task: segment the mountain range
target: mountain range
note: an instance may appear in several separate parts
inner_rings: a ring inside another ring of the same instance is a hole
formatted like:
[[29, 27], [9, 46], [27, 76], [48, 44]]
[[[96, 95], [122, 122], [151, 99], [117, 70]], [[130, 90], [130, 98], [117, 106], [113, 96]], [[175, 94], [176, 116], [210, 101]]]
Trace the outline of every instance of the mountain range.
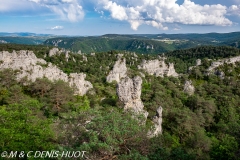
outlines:
[[230, 46], [240, 48], [240, 32], [224, 33], [214, 33], [198, 34], [194, 33], [184, 34], [130, 34], [132, 35], [109, 34], [98, 36], [62, 36], [47, 34], [40, 34], [20, 32], [21, 33], [8, 33], [0, 32], [0, 43], [5, 43], [26, 44], [31, 45], [42, 44], [50, 46], [54, 46], [67, 49], [76, 52], [81, 51], [82, 53], [103, 52], [111, 50], [122, 50], [140, 53], [152, 53], [156, 54], [181, 49], [193, 48], [193, 47], [210, 45], [213, 46]]

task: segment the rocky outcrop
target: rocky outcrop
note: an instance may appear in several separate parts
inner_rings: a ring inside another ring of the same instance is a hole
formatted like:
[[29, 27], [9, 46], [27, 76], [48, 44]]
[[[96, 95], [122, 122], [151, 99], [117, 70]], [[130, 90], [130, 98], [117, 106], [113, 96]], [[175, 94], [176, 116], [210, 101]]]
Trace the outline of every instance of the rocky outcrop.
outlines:
[[112, 83], [110, 82], [117, 81], [115, 82], [120, 82], [121, 78], [123, 78], [127, 76], [126, 72], [127, 74], [126, 59], [124, 58], [119, 58], [115, 63], [112, 70], [110, 72], [106, 78], [107, 82]]
[[49, 52], [49, 57], [51, 57], [55, 55], [59, 54], [59, 49], [57, 48], [52, 48]]
[[169, 63], [168, 69], [165, 70], [166, 77], [167, 75], [169, 77], [170, 76], [174, 77], [178, 77], [178, 75], [175, 70], [174, 65], [173, 63]]
[[200, 66], [202, 64], [201, 59], [197, 59], [196, 62], [196, 66]]
[[154, 124], [153, 128], [151, 128], [151, 129], [148, 133], [148, 137], [152, 138], [153, 137], [158, 135], [162, 133], [162, 112], [163, 110], [161, 106], [157, 109], [156, 114], [153, 118], [152, 120]]
[[217, 70], [216, 70], [214, 74], [217, 75], [220, 79], [224, 79], [225, 77], [225, 73], [223, 71]]
[[131, 111], [136, 114], [143, 114], [147, 119], [148, 112], [147, 112], [143, 110], [144, 106], [142, 102], [140, 97], [141, 95], [142, 81], [141, 77], [137, 76], [132, 79], [128, 77], [123, 78], [118, 84], [117, 89], [117, 94], [119, 98], [119, 99], [124, 105], [124, 110], [127, 111]]
[[88, 61], [87, 57], [83, 55], [82, 57], [84, 62], [85, 60], [87, 62]]
[[79, 88], [78, 89], [76, 92], [76, 94], [81, 95], [82, 95], [86, 94], [89, 89], [94, 87], [92, 85], [89, 81], [87, 81], [85, 80], [86, 76], [86, 74], [82, 73], [70, 73], [68, 83], [69, 81], [70, 86], [75, 88]]
[[196, 65], [194, 66], [189, 67], [188, 71], [189, 69], [189, 71], [196, 67], [201, 65], [202, 64], [201, 59], [197, 59], [196, 61]]
[[58, 48], [52, 48], [49, 52], [48, 56], [51, 57], [56, 55], [65, 54], [65, 58], [67, 62], [70, 57], [69, 52], [70, 54], [70, 51], [63, 49], [59, 50]]
[[70, 57], [69, 52], [70, 54], [70, 51], [66, 51], [65, 54], [65, 58], [67, 62], [68, 62], [68, 61]]
[[143, 60], [143, 62], [138, 67], [138, 69], [142, 69], [148, 73], [148, 74], [157, 76], [158, 78], [158, 76], [163, 77], [164, 75], [169, 76], [177, 77], [178, 75], [175, 70], [174, 65], [175, 64], [171, 63], [168, 65], [166, 64], [164, 60], [160, 60], [156, 59], [157, 60], [148, 60], [150, 61]]
[[240, 56], [236, 56], [236, 57], [229, 58], [220, 60], [218, 61], [212, 62], [211, 66], [208, 68], [209, 73], [210, 72], [214, 70], [218, 67], [224, 64], [224, 63], [229, 64], [233, 64], [237, 62], [240, 62]]
[[84, 80], [86, 76], [86, 75], [82, 73], [78, 74], [77, 73], [73, 73], [69, 76], [61, 70], [54, 65], [50, 64], [52, 63], [48, 63], [43, 59], [37, 58], [33, 52], [25, 50], [22, 50], [17, 52], [15, 50], [11, 53], [5, 51], [1, 52], [0, 53], [0, 61], [2, 62], [0, 65], [0, 69], [3, 69], [10, 68], [14, 70], [18, 70], [17, 76], [17, 80], [20, 80], [25, 77], [29, 80], [33, 82], [38, 78], [42, 78], [45, 77], [52, 81], [58, 80], [62, 80], [66, 82], [69, 82], [70, 86], [77, 88], [76, 89], [76, 94], [82, 95], [86, 93], [86, 91], [92, 88], [92, 84], [89, 82]]
[[184, 85], [184, 90], [183, 91], [188, 94], [191, 95], [193, 95], [195, 91], [195, 87], [192, 85], [192, 81], [190, 80], [188, 81], [186, 81]]

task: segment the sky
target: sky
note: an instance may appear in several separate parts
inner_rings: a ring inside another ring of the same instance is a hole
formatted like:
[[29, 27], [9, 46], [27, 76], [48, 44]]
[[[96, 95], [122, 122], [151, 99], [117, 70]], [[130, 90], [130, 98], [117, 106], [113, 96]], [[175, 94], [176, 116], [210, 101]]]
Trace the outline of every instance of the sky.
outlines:
[[11, 33], [16, 32], [28, 32], [40, 34], [68, 35], [81, 36], [85, 36], [109, 34], [160, 34], [164, 33], [168, 34], [185, 33], [208, 33], [213, 32], [224, 33], [240, 31], [240, 0], [0, 0], [0, 32], [7, 32]]

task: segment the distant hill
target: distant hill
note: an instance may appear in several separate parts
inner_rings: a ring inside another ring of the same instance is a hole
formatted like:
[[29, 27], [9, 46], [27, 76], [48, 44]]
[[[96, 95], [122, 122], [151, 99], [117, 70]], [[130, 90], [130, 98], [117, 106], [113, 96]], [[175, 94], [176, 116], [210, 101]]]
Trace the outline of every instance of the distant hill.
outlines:
[[34, 45], [43, 44], [43, 42], [50, 38], [56, 37], [56, 36], [49, 34], [39, 34], [24, 32], [8, 33], [4, 32], [0, 32], [0, 43], [8, 43], [21, 44]]
[[3, 36], [12, 37], [45, 37], [49, 36], [49, 37], [54, 35], [50, 34], [39, 34], [27, 32], [16, 32], [12, 33], [4, 32], [0, 32], [0, 36], [3, 37]]
[[215, 46], [223, 46], [221, 45], [231, 46], [239, 48], [240, 36], [240, 32], [234, 32], [232, 33], [218, 33], [196, 34], [151, 34], [127, 35], [109, 34], [100, 36], [78, 37], [57, 37], [49, 39], [44, 42], [45, 45], [57, 46], [63, 48], [69, 49], [76, 52], [80, 50], [84, 53], [98, 52], [102, 52], [112, 50], [123, 50], [135, 52], [140, 53], [163, 53], [174, 50], [179, 49], [185, 49], [200, 46], [210, 45]]
[[75, 52], [81, 51], [83, 53], [100, 52], [104, 52], [112, 50], [122, 50], [134, 52], [139, 53], [146, 53], [155, 54], [164, 53], [180, 49], [187, 49], [200, 46], [230, 46], [240, 48], [240, 32], [224, 33], [218, 33], [196, 34], [195, 33], [189, 34], [132, 34], [130, 35], [108, 34], [100, 36], [80, 36], [76, 37], [51, 35], [52, 34], [38, 34], [25, 32], [15, 33], [10, 33], [0, 32], [0, 43], [23, 44], [32, 45], [36, 45], [43, 44], [49, 46], [54, 46], [62, 48], [68, 49]]

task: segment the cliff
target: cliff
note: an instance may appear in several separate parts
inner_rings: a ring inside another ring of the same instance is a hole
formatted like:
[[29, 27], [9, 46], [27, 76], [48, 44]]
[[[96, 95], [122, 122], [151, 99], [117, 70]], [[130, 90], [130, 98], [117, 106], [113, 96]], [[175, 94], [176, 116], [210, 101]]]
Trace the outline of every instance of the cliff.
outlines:
[[152, 75], [163, 77], [165, 76], [163, 75], [177, 77], [178, 75], [175, 70], [174, 65], [175, 64], [171, 63], [168, 65], [166, 64], [164, 60], [160, 60], [157, 59], [153, 60], [148, 60], [150, 61], [143, 60], [143, 61], [138, 67], [138, 69], [142, 69], [149, 74]]
[[162, 133], [162, 112], [163, 110], [161, 106], [159, 106], [156, 111], [156, 115], [154, 116], [152, 120], [154, 124], [154, 125], [148, 133], [148, 137], [152, 138], [153, 137], [158, 135]]
[[126, 72], [127, 74], [126, 60], [127, 59], [123, 58], [120, 57], [115, 63], [112, 70], [110, 72], [106, 78], [107, 82], [112, 83], [110, 82], [117, 81], [115, 82], [120, 82], [121, 78], [123, 78], [127, 76]]
[[141, 77], [137, 76], [132, 79], [128, 77], [126, 77], [119, 82], [117, 86], [117, 94], [119, 98], [119, 99], [124, 105], [124, 110], [127, 111], [131, 111], [136, 114], [143, 114], [147, 119], [148, 112], [147, 112], [143, 110], [144, 106], [142, 102], [140, 97], [141, 97], [142, 80]]
[[225, 59], [222, 59], [218, 61], [212, 62], [211, 66], [208, 68], [209, 73], [210, 72], [214, 70], [216, 68], [224, 64], [224, 63], [229, 64], [233, 64], [237, 62], [240, 62], [240, 56], [238, 56], [234, 57]]
[[38, 78], [42, 78], [45, 77], [52, 81], [58, 80], [62, 80], [66, 82], [69, 82], [69, 85], [76, 88], [76, 94], [82, 95], [86, 93], [88, 89], [93, 88], [93, 87], [91, 83], [85, 80], [86, 75], [82, 73], [71, 73], [70, 76], [69, 76], [61, 70], [54, 65], [50, 64], [52, 63], [48, 63], [43, 59], [37, 58], [35, 54], [31, 51], [26, 50], [22, 50], [18, 52], [14, 51], [11, 53], [4, 51], [0, 52], [0, 69], [4, 69], [9, 68], [19, 71], [17, 73], [17, 80], [20, 80], [25, 77], [29, 80], [33, 82]]

